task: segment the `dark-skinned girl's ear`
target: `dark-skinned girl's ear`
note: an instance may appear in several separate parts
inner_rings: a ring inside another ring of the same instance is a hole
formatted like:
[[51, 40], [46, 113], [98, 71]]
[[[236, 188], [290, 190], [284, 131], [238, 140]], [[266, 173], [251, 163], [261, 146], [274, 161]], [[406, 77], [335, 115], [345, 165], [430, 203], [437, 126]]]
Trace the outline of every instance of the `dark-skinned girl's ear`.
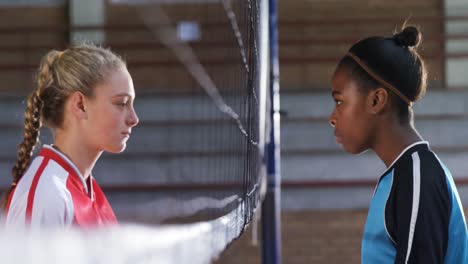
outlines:
[[380, 87], [378, 88], [373, 90], [369, 92], [368, 101], [368, 106], [371, 113], [373, 113], [377, 114], [383, 111], [383, 110], [388, 103], [389, 101], [389, 96], [388, 91], [384, 88]]

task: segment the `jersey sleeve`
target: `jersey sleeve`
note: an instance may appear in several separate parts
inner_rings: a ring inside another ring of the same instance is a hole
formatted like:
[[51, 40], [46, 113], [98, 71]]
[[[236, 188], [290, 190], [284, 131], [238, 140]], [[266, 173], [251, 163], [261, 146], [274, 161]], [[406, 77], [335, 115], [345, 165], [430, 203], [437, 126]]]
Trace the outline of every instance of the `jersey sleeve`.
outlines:
[[33, 209], [31, 213], [31, 227], [38, 227], [42, 228], [47, 227], [68, 227], [72, 225], [73, 221], [73, 205], [72, 201], [71, 196], [68, 191], [64, 190], [58, 191], [37, 190], [34, 201]]
[[447, 246], [450, 205], [447, 188], [445, 184], [445, 175], [438, 162], [429, 162], [417, 152], [406, 158], [395, 168], [394, 175], [394, 182], [386, 210], [386, 225], [389, 230], [389, 234], [395, 243], [396, 249], [396, 254], [395, 263], [423, 263], [427, 264], [434, 263], [443, 263], [445, 253]]

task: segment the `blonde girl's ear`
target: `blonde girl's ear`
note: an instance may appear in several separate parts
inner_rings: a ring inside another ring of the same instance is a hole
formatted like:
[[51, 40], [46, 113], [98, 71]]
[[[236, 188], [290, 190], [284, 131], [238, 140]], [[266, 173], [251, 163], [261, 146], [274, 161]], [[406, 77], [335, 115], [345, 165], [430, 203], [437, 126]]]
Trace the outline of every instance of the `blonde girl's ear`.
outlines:
[[67, 107], [74, 116], [79, 119], [87, 119], [86, 104], [87, 97], [82, 93], [77, 91], [71, 94], [68, 100]]

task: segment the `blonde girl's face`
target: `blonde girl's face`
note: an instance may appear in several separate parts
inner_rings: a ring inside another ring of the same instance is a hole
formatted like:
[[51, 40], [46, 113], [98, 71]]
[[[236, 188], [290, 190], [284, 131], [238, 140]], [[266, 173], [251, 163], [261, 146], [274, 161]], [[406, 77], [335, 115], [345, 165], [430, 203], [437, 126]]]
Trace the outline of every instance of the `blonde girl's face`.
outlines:
[[119, 153], [125, 150], [127, 141], [130, 137], [132, 132], [132, 128], [138, 124], [139, 120], [133, 106], [135, 95], [132, 79], [126, 67], [123, 66], [118, 69], [110, 72], [107, 82], [94, 88], [94, 96], [87, 101], [86, 108], [87, 117], [85, 131], [88, 142], [96, 150], [114, 153]]

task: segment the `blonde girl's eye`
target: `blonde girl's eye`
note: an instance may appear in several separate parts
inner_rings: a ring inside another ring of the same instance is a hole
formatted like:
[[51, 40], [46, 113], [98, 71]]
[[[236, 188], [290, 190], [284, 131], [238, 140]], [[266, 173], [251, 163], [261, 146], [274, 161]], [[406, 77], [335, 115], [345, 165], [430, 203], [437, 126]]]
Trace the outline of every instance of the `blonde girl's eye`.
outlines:
[[131, 106], [133, 103], [133, 102], [132, 98], [125, 96], [123, 97], [121, 97], [116, 100], [115, 100], [113, 104], [117, 106], [122, 108]]
[[118, 101], [120, 102], [116, 102], [116, 105], [121, 107], [125, 107], [127, 105], [127, 101]]
[[130, 101], [131, 100], [120, 100], [122, 101], [117, 101], [115, 104], [119, 106], [123, 106], [121, 107], [127, 106]]

